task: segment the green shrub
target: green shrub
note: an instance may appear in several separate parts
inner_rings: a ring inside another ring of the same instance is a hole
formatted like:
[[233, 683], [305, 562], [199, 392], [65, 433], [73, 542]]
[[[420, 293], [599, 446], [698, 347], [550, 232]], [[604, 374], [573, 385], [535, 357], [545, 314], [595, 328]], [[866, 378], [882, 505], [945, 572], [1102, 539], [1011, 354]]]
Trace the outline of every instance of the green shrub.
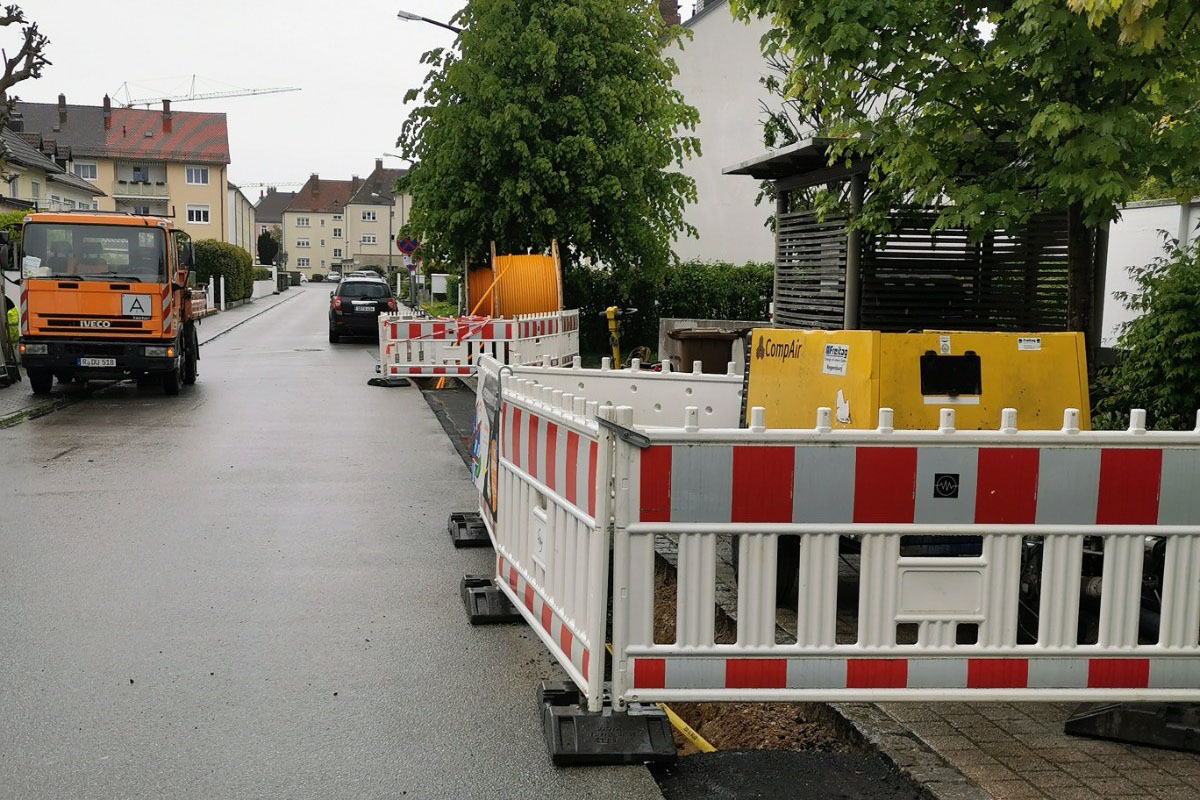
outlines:
[[253, 289], [253, 259], [250, 253], [235, 245], [211, 239], [194, 242], [197, 279], [199, 283], [207, 283], [210, 277], [215, 278], [218, 284], [221, 277], [225, 277], [227, 299], [231, 301], [242, 300], [251, 297]]
[[309, 280], [312, 282], [324, 282], [325, 278], [325, 275], [320, 273], [313, 273]]
[[457, 273], [451, 273], [447, 275], [446, 284], [447, 291], [446, 296], [447, 301], [457, 307], [459, 300], [459, 293], [461, 278]]
[[1180, 249], [1172, 240], [1164, 255], [1148, 265], [1129, 269], [1137, 291], [1115, 295], [1138, 317], [1124, 325], [1118, 341], [1118, 357], [1114, 366], [1097, 375], [1095, 428], [1119, 429], [1127, 427], [1129, 409], [1146, 408], [1148, 427], [1161, 430], [1192, 430], [1197, 423], [1196, 414], [1200, 404], [1200, 245]]
[[564, 281], [564, 300], [566, 307], [580, 309], [580, 350], [586, 354], [605, 353], [608, 349], [607, 321], [602, 314], [609, 305], [638, 309], [638, 313], [622, 321], [621, 350], [625, 352], [636, 346], [646, 346], [656, 351], [660, 317], [675, 317], [705, 319], [766, 320], [773, 289], [773, 265], [754, 263], [739, 265], [724, 262], [686, 261], [668, 269], [661, 282], [636, 281], [622, 285], [610, 270], [585, 267], [577, 267], [567, 271]]
[[261, 267], [254, 267], [252, 272], [253, 280], [256, 281], [271, 280], [271, 273], [270, 269]]

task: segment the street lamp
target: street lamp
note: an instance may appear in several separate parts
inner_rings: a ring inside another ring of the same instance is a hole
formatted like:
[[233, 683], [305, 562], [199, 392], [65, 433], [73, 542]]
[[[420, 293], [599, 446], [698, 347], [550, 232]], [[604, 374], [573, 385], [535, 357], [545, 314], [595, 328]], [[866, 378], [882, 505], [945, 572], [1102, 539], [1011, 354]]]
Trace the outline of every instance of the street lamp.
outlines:
[[462, 32], [463, 28], [431, 19], [406, 11], [400, 10], [397, 14], [397, 18], [408, 21], [419, 21], [428, 23], [451, 31], [457, 34]]

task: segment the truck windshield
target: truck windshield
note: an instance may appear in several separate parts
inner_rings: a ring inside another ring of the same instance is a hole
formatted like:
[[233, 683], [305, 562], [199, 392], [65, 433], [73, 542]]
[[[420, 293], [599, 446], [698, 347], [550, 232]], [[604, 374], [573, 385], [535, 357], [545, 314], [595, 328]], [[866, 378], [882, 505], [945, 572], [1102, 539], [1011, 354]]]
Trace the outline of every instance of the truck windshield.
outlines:
[[166, 235], [162, 229], [134, 226], [47, 223], [31, 223], [25, 226], [22, 245], [23, 252], [22, 273], [26, 278], [67, 277], [83, 280], [104, 280], [115, 279], [145, 282], [161, 282], [165, 280], [167, 264]]

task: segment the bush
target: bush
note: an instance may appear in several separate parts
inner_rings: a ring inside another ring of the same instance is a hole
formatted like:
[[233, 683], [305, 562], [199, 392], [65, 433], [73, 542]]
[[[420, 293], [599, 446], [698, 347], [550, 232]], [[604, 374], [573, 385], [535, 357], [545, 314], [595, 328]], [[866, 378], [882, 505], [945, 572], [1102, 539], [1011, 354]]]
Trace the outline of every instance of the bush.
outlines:
[[235, 245], [211, 239], [194, 242], [195, 268], [198, 283], [207, 283], [210, 278], [215, 278], [218, 285], [221, 277], [225, 277], [227, 299], [231, 301], [242, 300], [251, 297], [253, 290], [253, 259], [250, 253]]
[[623, 353], [641, 344], [657, 352], [659, 321], [663, 316], [703, 319], [767, 320], [773, 288], [773, 265], [754, 263], [739, 265], [724, 262], [688, 261], [669, 268], [660, 284], [637, 280], [622, 285], [610, 270], [578, 266], [568, 271], [564, 280], [564, 299], [566, 307], [580, 309], [580, 349], [583, 354], [608, 353], [607, 320], [601, 315], [609, 305], [638, 309], [637, 313], [622, 322], [621, 346]]
[[446, 300], [457, 307], [459, 300], [459, 291], [461, 279], [457, 273], [452, 273], [447, 276], [446, 283], [447, 292], [446, 295]]
[[310, 281], [315, 283], [324, 282], [325, 278], [325, 275], [320, 273], [313, 273], [310, 278]]
[[1129, 268], [1137, 289], [1135, 293], [1117, 295], [1138, 317], [1125, 324], [1119, 337], [1117, 361], [1111, 368], [1097, 375], [1096, 428], [1124, 429], [1128, 424], [1128, 411], [1133, 408], [1147, 409], [1147, 427], [1162, 430], [1192, 430], [1196, 424], [1196, 414], [1200, 404], [1200, 245], [1181, 249], [1172, 241], [1167, 248], [1166, 255], [1143, 267]]
[[271, 280], [271, 273], [270, 269], [261, 267], [254, 267], [252, 273], [253, 280], [256, 281]]

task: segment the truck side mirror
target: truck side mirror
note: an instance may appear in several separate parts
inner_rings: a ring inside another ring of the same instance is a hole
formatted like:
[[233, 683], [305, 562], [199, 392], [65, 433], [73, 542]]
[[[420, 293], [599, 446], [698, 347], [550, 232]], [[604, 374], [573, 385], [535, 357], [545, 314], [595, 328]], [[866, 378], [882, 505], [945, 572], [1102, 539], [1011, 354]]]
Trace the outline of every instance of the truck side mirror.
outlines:
[[188, 242], [183, 245], [180, 257], [180, 266], [185, 267], [191, 267], [195, 265], [195, 260], [194, 247], [192, 243]]
[[197, 274], [195, 270], [189, 270], [187, 276], [187, 285], [190, 287], [196, 287]]
[[7, 245], [10, 243], [11, 237], [10, 231], [6, 229], [2, 229], [0, 232], [0, 245]]

